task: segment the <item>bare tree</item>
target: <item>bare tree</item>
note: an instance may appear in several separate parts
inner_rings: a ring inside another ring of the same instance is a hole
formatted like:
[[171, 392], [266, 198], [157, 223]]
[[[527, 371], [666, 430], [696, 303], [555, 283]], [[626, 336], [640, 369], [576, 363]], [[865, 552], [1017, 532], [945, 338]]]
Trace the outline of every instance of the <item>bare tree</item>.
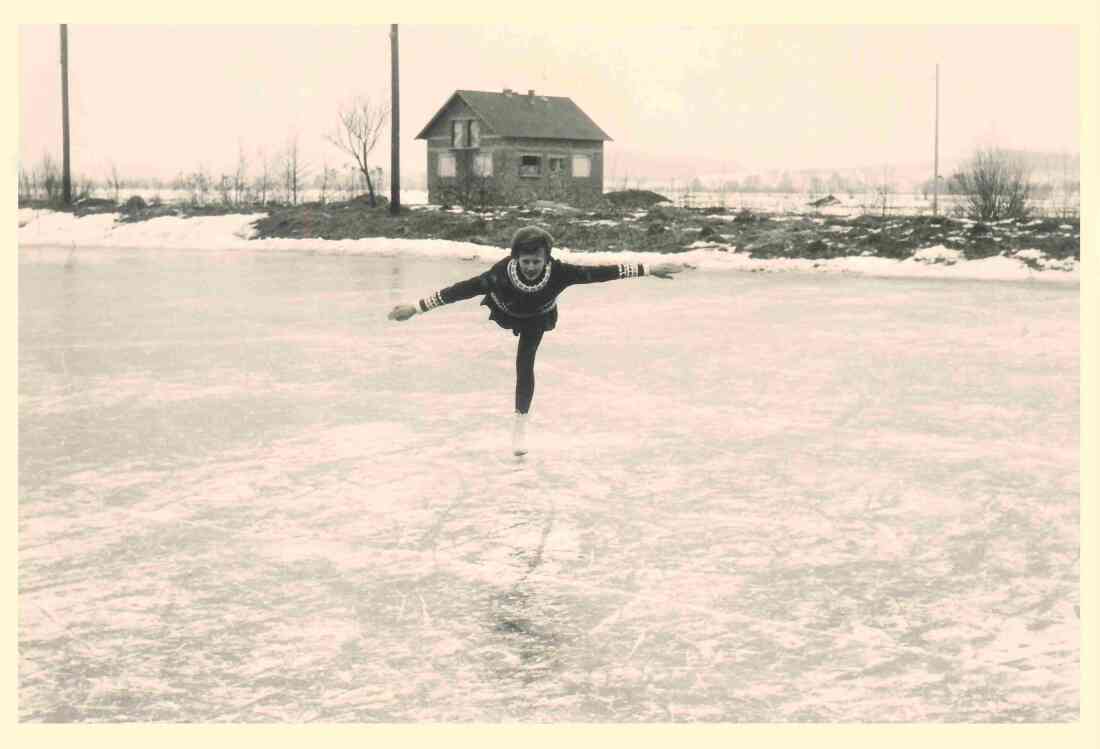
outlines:
[[330, 189], [335, 190], [338, 184], [339, 174], [337, 170], [324, 163], [321, 171], [316, 180], [316, 185], [319, 189], [320, 193], [320, 201], [323, 205], [327, 203], [328, 194]]
[[282, 165], [283, 185], [285, 189], [288, 201], [293, 205], [297, 205], [299, 192], [302, 187], [306, 171], [300, 155], [298, 134], [294, 133], [289, 138], [284, 152]]
[[29, 172], [20, 164], [19, 168], [18, 185], [19, 183], [18, 193], [18, 200], [20, 206], [34, 198], [35, 180], [31, 172]]
[[186, 186], [190, 193], [190, 198], [192, 206], [204, 205], [207, 200], [207, 194], [211, 188], [212, 180], [205, 165], [200, 164], [197, 170], [186, 178], [185, 182]]
[[952, 177], [955, 192], [965, 196], [967, 213], [970, 218], [981, 221], [994, 221], [1007, 218], [1024, 218], [1028, 215], [1031, 188], [1028, 172], [1022, 160], [1003, 150], [991, 146], [977, 149], [974, 154]]
[[71, 197], [73, 201], [79, 202], [93, 197], [97, 189], [97, 185], [94, 179], [86, 175], [77, 175], [72, 178], [71, 193]]
[[241, 205], [248, 192], [248, 160], [244, 149], [243, 142], [239, 140], [238, 147], [238, 158], [236, 168], [233, 177], [233, 201], [235, 205]]
[[894, 185], [890, 178], [890, 170], [884, 166], [883, 168], [881, 181], [875, 185], [874, 190], [876, 201], [880, 208], [882, 217], [887, 216], [890, 206], [890, 197], [895, 191]]
[[354, 158], [357, 168], [363, 176], [367, 187], [369, 203], [372, 208], [376, 205], [374, 186], [369, 165], [370, 155], [385, 128], [390, 109], [388, 103], [374, 105], [369, 98], [360, 96], [339, 111], [340, 125], [326, 138], [339, 149]]
[[113, 195], [113, 199], [116, 204], [120, 201], [120, 193], [122, 186], [122, 181], [117, 168], [117, 166], [112, 160], [110, 167], [110, 175], [108, 179], [108, 184], [112, 191]]
[[43, 155], [40, 167], [41, 183], [44, 190], [46, 199], [52, 203], [61, 196], [59, 194], [61, 186], [61, 175], [57, 165], [48, 152]]
[[216, 188], [221, 200], [222, 205], [226, 206], [230, 206], [232, 202], [233, 186], [233, 180], [230, 175], [222, 174], [219, 179]]
[[261, 206], [266, 205], [269, 192], [272, 186], [271, 175], [272, 168], [271, 160], [264, 148], [259, 148], [259, 165], [260, 171], [256, 178], [255, 187], [259, 200]]

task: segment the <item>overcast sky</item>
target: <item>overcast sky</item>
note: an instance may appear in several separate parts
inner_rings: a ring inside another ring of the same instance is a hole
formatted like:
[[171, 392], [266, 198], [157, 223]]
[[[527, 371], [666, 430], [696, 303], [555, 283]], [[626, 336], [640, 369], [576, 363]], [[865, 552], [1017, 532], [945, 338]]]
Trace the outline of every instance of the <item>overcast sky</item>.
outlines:
[[[932, 162], [935, 64], [941, 64], [941, 158], [949, 160], [986, 141], [1012, 148], [1077, 152], [1080, 138], [1078, 36], [1071, 26], [551, 26], [400, 26], [402, 166], [408, 173], [424, 171], [425, 145], [413, 138], [455, 89], [513, 90], [572, 98], [610, 136], [605, 177], [610, 181], [654, 163], [679, 164], [699, 172], [845, 167]], [[215, 173], [231, 171], [240, 143], [253, 159], [258, 148], [278, 152], [295, 131], [308, 164], [342, 166], [347, 160], [322, 138], [336, 126], [339, 106], [356, 95], [386, 98], [390, 87], [388, 26], [76, 26], [69, 26], [73, 172], [102, 176], [113, 162], [124, 176], [170, 176], [204, 166]], [[51, 25], [19, 27], [20, 160], [30, 166], [47, 152], [61, 156], [59, 27]], [[374, 163], [389, 168], [388, 135], [375, 152]]]

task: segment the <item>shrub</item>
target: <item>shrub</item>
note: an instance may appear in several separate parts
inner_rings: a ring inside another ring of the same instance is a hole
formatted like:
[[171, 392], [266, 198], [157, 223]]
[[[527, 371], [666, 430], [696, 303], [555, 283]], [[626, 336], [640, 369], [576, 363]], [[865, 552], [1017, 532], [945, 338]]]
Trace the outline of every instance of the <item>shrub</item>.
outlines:
[[1029, 213], [1030, 187], [1027, 171], [1021, 160], [1004, 151], [992, 147], [977, 150], [952, 178], [954, 191], [966, 196], [965, 209], [968, 217], [975, 220], [989, 222], [1008, 218], [1025, 219]]

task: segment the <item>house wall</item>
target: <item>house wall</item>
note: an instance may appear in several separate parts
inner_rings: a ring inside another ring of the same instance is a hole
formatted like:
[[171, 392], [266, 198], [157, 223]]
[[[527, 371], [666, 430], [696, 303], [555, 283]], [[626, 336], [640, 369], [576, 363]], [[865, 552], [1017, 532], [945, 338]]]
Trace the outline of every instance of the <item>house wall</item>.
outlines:
[[[495, 147], [494, 162], [494, 173], [501, 191], [513, 201], [519, 202], [535, 199], [545, 199], [569, 202], [585, 202], [601, 197], [603, 190], [603, 143], [598, 141], [547, 140], [541, 139], [506, 139]], [[525, 154], [541, 157], [541, 174], [537, 177], [519, 175], [521, 160]], [[587, 155], [590, 159], [590, 172], [588, 177], [573, 177], [573, 155]], [[565, 159], [564, 171], [556, 174], [550, 172], [549, 160], [556, 157]]]
[[[584, 203], [602, 196], [604, 167], [603, 142], [598, 141], [504, 138], [492, 133], [484, 122], [480, 122], [481, 134], [479, 148], [455, 149], [451, 147], [451, 124], [454, 119], [477, 119], [472, 110], [462, 101], [455, 98], [426, 134], [429, 202], [439, 204], [461, 203], [465, 202], [514, 203], [543, 199]], [[476, 153], [493, 155], [493, 177], [481, 177], [473, 174], [473, 160]], [[541, 173], [537, 176], [520, 176], [521, 157], [525, 155], [539, 156], [541, 160]], [[572, 158], [576, 153], [590, 156], [590, 175], [583, 178], [574, 177]], [[439, 172], [439, 154], [453, 154], [456, 158], [456, 172], [454, 177], [440, 177]], [[553, 175], [549, 169], [549, 159], [555, 157], [565, 159], [564, 172]]]

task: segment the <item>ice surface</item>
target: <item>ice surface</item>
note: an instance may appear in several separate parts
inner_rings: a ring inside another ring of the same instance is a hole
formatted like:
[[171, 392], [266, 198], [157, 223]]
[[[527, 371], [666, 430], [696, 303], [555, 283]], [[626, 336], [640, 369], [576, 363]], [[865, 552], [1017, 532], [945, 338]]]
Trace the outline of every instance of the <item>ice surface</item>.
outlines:
[[486, 263], [445, 259], [225, 251], [73, 250], [67, 246], [20, 249], [19, 404], [20, 719], [27, 721], [745, 721], [1077, 721], [1078, 712], [1078, 293], [1075, 286], [694, 271], [670, 282], [643, 278], [568, 289], [562, 297], [560, 325], [541, 344], [527, 458], [514, 459], [509, 448], [515, 339], [489, 322], [475, 300], [449, 306], [400, 324], [384, 319], [387, 309], [480, 271]]

